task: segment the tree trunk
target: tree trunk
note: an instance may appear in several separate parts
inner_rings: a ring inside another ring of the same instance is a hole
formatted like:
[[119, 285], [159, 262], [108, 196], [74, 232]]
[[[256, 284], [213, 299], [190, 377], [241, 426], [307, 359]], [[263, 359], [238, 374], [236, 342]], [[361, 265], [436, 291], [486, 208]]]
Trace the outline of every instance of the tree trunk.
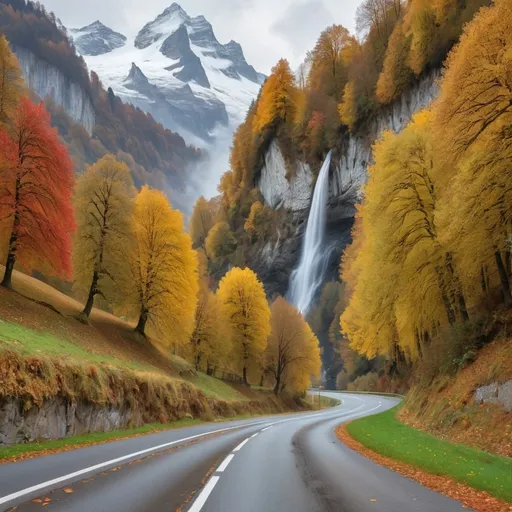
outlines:
[[13, 250], [9, 250], [5, 267], [5, 273], [1, 285], [2, 286], [9, 289], [12, 289], [12, 275], [14, 267], [16, 260], [16, 253], [15, 249]]
[[198, 353], [195, 358], [195, 366], [196, 370], [199, 370], [201, 358], [201, 354]]
[[487, 293], [487, 288], [485, 270], [483, 266], [481, 268], [481, 287], [483, 292], [486, 293]]
[[504, 303], [508, 306], [512, 305], [512, 299], [510, 287], [510, 283], [508, 278], [506, 268], [504, 263], [500, 252], [496, 250], [495, 254], [495, 258], [499, 274], [503, 295]]
[[277, 396], [279, 394], [281, 381], [281, 376], [279, 373], [276, 378], [276, 382], [274, 388], [274, 394]]
[[20, 215], [18, 210], [19, 206], [20, 192], [21, 183], [19, 178], [17, 178], [16, 183], [14, 217], [13, 225], [9, 241], [7, 258], [5, 267], [6, 267], [4, 276], [0, 286], [6, 287], [4, 288], [12, 289], [12, 275], [16, 261], [17, 252], [18, 232], [20, 221]]
[[93, 307], [95, 295], [97, 294], [97, 285], [99, 278], [99, 273], [95, 269], [93, 276], [87, 301], [83, 311], [83, 314], [87, 317], [89, 317]]
[[249, 386], [249, 384], [247, 378], [247, 368], [245, 365], [243, 368], [243, 383], [248, 386]]
[[135, 331], [143, 336], [145, 336], [145, 330], [148, 319], [148, 312], [145, 308], [141, 308], [141, 310], [139, 320], [137, 325], [135, 329]]

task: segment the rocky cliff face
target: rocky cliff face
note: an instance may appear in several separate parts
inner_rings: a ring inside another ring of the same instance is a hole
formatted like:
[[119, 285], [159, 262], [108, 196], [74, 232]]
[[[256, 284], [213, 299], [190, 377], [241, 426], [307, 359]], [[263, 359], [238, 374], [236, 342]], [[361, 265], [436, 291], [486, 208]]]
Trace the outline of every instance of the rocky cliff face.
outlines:
[[19, 60], [23, 76], [28, 86], [40, 97], [44, 99], [48, 97], [52, 98], [55, 103], [63, 107], [68, 115], [76, 122], [81, 124], [91, 136], [95, 122], [95, 117], [93, 104], [90, 98], [80, 85], [67, 78], [60, 70], [41, 59], [28, 50], [19, 46], [13, 46], [13, 50]]
[[[356, 135], [349, 134], [342, 142], [342, 151], [331, 167], [330, 186], [330, 196], [328, 210], [326, 251], [330, 251], [331, 257], [327, 279], [336, 278], [342, 249], [350, 242], [350, 233], [360, 189], [366, 180], [368, 166], [372, 164], [372, 146], [384, 131], [392, 130], [398, 133], [408, 124], [414, 114], [427, 106], [436, 98], [438, 91], [437, 81], [440, 76], [439, 71], [434, 71], [420, 80], [395, 103], [382, 109], [379, 114], [368, 126], [364, 132]], [[307, 220], [313, 190], [312, 185], [314, 181], [310, 166], [301, 162], [297, 162], [295, 175], [289, 179], [283, 156], [276, 142], [269, 147], [257, 186], [262, 194], [266, 204], [279, 212], [279, 224], [275, 238], [267, 243], [262, 249], [253, 264], [266, 286], [267, 293], [286, 293], [291, 272], [296, 265], [300, 254], [300, 242]]]

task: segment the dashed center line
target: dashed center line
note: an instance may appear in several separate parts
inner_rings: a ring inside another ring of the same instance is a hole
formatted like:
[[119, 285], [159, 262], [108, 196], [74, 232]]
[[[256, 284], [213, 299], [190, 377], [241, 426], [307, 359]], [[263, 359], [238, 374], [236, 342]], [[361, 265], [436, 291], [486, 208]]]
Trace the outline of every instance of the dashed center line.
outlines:
[[258, 432], [254, 434], [249, 438], [251, 439], [257, 436], [258, 434]]
[[250, 439], [250, 437], [240, 443], [233, 451], [234, 452], [236, 452], [242, 449], [245, 445]]
[[219, 472], [224, 472], [227, 467], [231, 461], [234, 457], [234, 454], [229, 454], [219, 466], [216, 471]]
[[200, 512], [200, 511], [206, 502], [209, 496], [218, 482], [221, 477], [213, 476], [208, 482], [189, 510], [189, 512]]
[[261, 430], [261, 432], [263, 432], [272, 428], [274, 425], [271, 425]]

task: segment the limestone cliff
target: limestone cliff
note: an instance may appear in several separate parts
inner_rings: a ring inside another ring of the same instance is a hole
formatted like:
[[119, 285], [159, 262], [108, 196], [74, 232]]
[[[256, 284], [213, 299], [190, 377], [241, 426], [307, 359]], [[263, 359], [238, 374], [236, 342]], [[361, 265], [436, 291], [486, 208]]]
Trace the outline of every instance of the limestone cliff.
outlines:
[[58, 69], [47, 62], [41, 59], [25, 48], [13, 45], [13, 49], [19, 61], [26, 84], [42, 99], [49, 97], [56, 103], [64, 108], [67, 114], [76, 122], [81, 124], [91, 136], [95, 122], [95, 116], [93, 103], [86, 91], [78, 84], [67, 77]]
[[[358, 198], [360, 189], [366, 180], [368, 166], [372, 164], [372, 146], [385, 130], [400, 132], [409, 122], [414, 114], [429, 105], [437, 96], [440, 73], [437, 69], [424, 76], [395, 102], [387, 107], [383, 107], [375, 118], [367, 123], [366, 129], [356, 134], [348, 134], [341, 142], [341, 151], [331, 167], [329, 205], [327, 227], [327, 250], [331, 251], [330, 271], [327, 278], [336, 277], [342, 249], [350, 242], [350, 232], [355, 211], [354, 206]], [[297, 162], [296, 171], [292, 177], [288, 178], [284, 159], [277, 143], [273, 141], [265, 156], [265, 162], [261, 170], [257, 185], [267, 205], [277, 211], [279, 219], [275, 237], [262, 248], [252, 264], [266, 285], [267, 293], [286, 293], [290, 274], [296, 264], [300, 254], [300, 242], [306, 223], [312, 195], [314, 179], [310, 166], [302, 162]]]

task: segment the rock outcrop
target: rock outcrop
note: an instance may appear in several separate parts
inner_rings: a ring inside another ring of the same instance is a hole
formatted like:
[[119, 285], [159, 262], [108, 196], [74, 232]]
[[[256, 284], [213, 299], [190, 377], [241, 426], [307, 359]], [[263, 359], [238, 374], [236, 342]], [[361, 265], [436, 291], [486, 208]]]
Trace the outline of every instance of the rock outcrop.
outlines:
[[[331, 257], [330, 269], [326, 275], [328, 280], [336, 277], [342, 249], [350, 242], [350, 233], [355, 211], [355, 205], [360, 195], [360, 190], [366, 179], [368, 166], [372, 164], [372, 146], [385, 130], [392, 130], [398, 133], [409, 123], [415, 113], [428, 106], [437, 96], [440, 71], [434, 71], [423, 77], [394, 103], [381, 109], [378, 116], [363, 130], [357, 134], [348, 134], [341, 143], [341, 153], [331, 166], [328, 215], [327, 224], [326, 251], [330, 251]], [[291, 272], [296, 265], [300, 254], [300, 242], [307, 220], [313, 189], [314, 178], [309, 165], [302, 162], [296, 162], [296, 173], [288, 179], [284, 158], [277, 143], [273, 141], [265, 156], [265, 163], [260, 173], [257, 185], [267, 205], [275, 210], [279, 210], [280, 221], [274, 239], [267, 243], [251, 263], [265, 283], [267, 293], [286, 293]]]
[[57, 104], [62, 107], [74, 121], [81, 124], [91, 136], [95, 123], [95, 115], [93, 103], [87, 92], [78, 84], [67, 77], [58, 69], [47, 62], [37, 57], [31, 51], [19, 46], [13, 46], [13, 50], [19, 61], [24, 79], [27, 85], [42, 99], [49, 97]]

